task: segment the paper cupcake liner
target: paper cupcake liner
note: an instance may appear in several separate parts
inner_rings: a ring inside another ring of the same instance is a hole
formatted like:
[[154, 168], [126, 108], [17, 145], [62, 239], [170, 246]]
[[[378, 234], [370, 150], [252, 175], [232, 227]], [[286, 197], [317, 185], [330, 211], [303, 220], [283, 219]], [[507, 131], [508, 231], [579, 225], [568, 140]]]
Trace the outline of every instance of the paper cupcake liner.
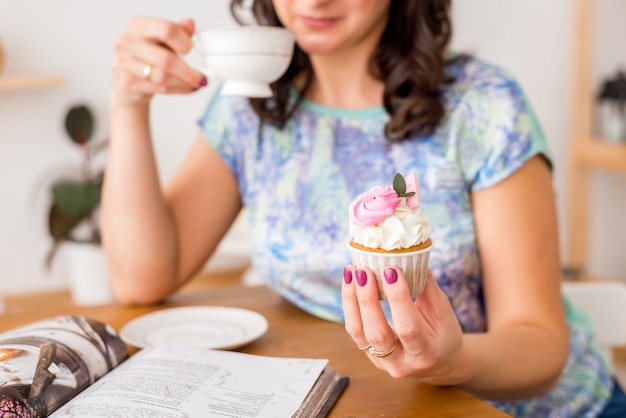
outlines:
[[432, 244], [427, 248], [413, 252], [395, 253], [386, 253], [362, 250], [353, 247], [348, 243], [352, 259], [353, 265], [358, 268], [369, 268], [374, 274], [376, 279], [380, 300], [387, 300], [384, 290], [383, 280], [384, 280], [384, 270], [389, 267], [395, 267], [403, 271], [410, 291], [413, 298], [421, 294], [424, 288], [426, 280], [430, 253], [432, 248]]

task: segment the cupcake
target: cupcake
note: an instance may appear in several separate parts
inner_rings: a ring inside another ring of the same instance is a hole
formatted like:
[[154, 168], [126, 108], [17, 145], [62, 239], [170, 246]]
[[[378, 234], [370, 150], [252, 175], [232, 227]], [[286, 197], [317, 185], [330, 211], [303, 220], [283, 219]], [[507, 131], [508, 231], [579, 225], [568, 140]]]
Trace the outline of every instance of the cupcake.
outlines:
[[391, 185], [374, 187], [358, 196], [349, 206], [349, 231], [350, 237], [349, 246], [353, 265], [358, 268], [366, 267], [370, 269], [376, 277], [380, 300], [386, 300], [383, 284], [384, 276], [383, 271], [390, 266], [399, 268], [403, 271], [412, 296], [415, 297], [422, 292], [426, 281], [429, 257], [432, 246], [430, 237], [431, 223], [427, 215], [421, 211], [417, 179], [415, 173], [405, 177], [397, 173]]

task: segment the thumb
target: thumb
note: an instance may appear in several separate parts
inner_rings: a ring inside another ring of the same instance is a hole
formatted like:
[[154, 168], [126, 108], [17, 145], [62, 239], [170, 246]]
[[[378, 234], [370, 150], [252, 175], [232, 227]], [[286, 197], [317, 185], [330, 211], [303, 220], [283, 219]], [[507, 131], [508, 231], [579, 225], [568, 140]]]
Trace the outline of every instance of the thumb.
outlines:
[[422, 294], [418, 295], [417, 299], [420, 299], [424, 301], [423, 303], [427, 303], [426, 301], [430, 302], [440, 295], [442, 292], [436, 280], [432, 274], [432, 272], [428, 268], [427, 276], [424, 288]]
[[180, 27], [191, 36], [194, 33], [195, 29], [195, 24], [193, 20], [188, 18], [182, 20], [178, 22], [178, 26]]

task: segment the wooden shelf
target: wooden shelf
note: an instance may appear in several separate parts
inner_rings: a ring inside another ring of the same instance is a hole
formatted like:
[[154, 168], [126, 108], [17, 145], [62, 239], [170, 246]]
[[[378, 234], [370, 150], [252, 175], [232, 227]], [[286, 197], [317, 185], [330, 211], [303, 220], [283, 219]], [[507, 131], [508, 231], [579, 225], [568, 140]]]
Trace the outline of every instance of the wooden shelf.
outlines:
[[594, 137], [579, 141], [573, 152], [573, 157], [575, 164], [582, 168], [586, 168], [606, 170], [626, 173], [626, 143], [620, 143]]
[[64, 80], [61, 76], [38, 75], [6, 74], [0, 74], [0, 92], [7, 91], [12, 91], [31, 90], [58, 87], [64, 84]]
[[572, 103], [570, 127], [571, 134], [568, 213], [569, 235], [566, 264], [570, 269], [584, 272], [587, 266], [590, 221], [590, 196], [591, 192], [590, 173], [593, 170], [611, 171], [626, 175], [626, 143], [615, 142], [592, 135], [592, 118], [595, 94], [592, 82], [595, 35], [594, 21], [598, 0], [574, 0], [573, 5], [573, 20], [572, 37], [573, 41], [572, 66]]

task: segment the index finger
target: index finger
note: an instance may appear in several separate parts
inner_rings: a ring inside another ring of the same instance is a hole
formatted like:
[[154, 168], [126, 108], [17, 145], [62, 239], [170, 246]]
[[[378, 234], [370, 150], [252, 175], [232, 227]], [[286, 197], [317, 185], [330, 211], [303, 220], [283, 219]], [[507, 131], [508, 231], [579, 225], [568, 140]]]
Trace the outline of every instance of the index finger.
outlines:
[[140, 17], [132, 20], [129, 25], [129, 32], [134, 35], [140, 34], [141, 37], [159, 43], [173, 51], [184, 54], [190, 51], [192, 47], [192, 36], [186, 29], [187, 23], [184, 25], [175, 23], [165, 19], [151, 18], [144, 18]]
[[353, 277], [355, 268], [352, 265], [344, 266], [341, 296], [342, 294], [342, 306], [344, 313], [345, 328], [347, 332], [351, 337], [358, 347], [362, 348], [367, 346], [369, 344], [365, 336], [363, 329], [363, 322], [361, 316], [356, 294], [356, 284]]

